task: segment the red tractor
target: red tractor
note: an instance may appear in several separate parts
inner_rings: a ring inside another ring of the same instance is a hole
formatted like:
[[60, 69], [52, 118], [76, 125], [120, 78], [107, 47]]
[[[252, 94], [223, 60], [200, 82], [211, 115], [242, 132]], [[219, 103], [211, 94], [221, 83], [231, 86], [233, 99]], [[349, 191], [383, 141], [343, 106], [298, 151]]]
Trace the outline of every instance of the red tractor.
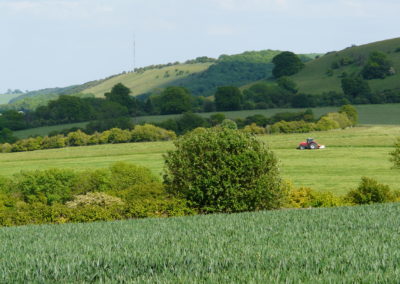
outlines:
[[326, 147], [323, 145], [321, 145], [316, 142], [313, 138], [307, 138], [306, 142], [301, 142], [297, 148], [298, 149], [302, 150], [309, 149], [313, 150], [316, 149], [323, 149]]

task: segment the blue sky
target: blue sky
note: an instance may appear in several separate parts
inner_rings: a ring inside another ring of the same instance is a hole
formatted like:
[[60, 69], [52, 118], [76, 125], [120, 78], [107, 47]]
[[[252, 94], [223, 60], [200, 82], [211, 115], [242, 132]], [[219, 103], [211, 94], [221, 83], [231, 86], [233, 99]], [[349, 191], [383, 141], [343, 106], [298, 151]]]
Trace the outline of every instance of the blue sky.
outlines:
[[15, 89], [30, 90], [49, 87], [60, 87], [102, 78], [127, 70], [131, 70], [133, 65], [132, 45], [134, 33], [136, 38], [137, 67], [153, 64], [182, 61], [204, 55], [214, 57], [224, 54], [232, 54], [250, 50], [274, 49], [289, 50], [300, 53], [323, 52], [342, 49], [353, 44], [361, 44], [400, 36], [398, 28], [398, 14], [400, 10], [400, 0], [382, 0], [378, 1], [366, 0], [0, 0], [0, 93], [9, 88]]

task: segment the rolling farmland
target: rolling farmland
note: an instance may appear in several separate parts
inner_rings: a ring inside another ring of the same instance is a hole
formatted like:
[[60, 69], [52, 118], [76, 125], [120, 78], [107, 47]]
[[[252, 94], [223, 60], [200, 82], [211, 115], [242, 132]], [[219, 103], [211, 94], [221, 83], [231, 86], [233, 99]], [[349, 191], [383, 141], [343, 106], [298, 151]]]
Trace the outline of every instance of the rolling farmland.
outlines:
[[400, 257], [400, 246], [398, 240], [400, 236], [400, 204], [381, 205], [304, 210], [284, 210], [226, 215], [215, 215], [162, 219], [149, 219], [102, 223], [35, 226], [0, 228], [0, 282], [8, 283], [25, 282], [52, 283], [56, 282], [161, 283], [339, 283], [394, 283], [400, 276], [398, 261]]
[[[372, 177], [383, 183], [389, 184], [393, 189], [400, 189], [398, 181], [398, 171], [390, 169], [391, 165], [388, 159], [388, 153], [391, 149], [396, 137], [400, 135], [400, 128], [396, 126], [375, 126], [302, 134], [283, 134], [259, 136], [259, 138], [269, 144], [281, 161], [281, 170], [284, 178], [291, 180], [297, 186], [309, 186], [317, 190], [324, 191], [328, 190], [338, 194], [342, 194], [357, 186], [362, 176]], [[132, 162], [148, 167], [154, 172], [161, 174], [163, 167], [163, 154], [174, 147], [172, 142], [147, 142], [143, 143], [113, 144], [77, 147], [16, 153], [0, 154], [0, 162], [3, 166], [2, 175], [9, 176], [22, 170], [29, 170], [51, 168], [68, 168], [82, 170], [90, 168], [99, 168], [106, 167], [112, 163], [118, 161]], [[313, 137], [322, 144], [327, 145], [327, 149], [315, 151], [299, 151], [294, 148], [308, 136]]]

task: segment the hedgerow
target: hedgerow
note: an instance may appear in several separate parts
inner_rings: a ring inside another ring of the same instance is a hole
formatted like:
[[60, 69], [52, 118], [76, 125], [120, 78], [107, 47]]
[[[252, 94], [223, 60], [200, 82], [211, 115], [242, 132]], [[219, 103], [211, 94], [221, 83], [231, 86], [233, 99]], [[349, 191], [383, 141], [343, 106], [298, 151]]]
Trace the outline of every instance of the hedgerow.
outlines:
[[96, 132], [90, 136], [80, 130], [68, 133], [67, 136], [61, 135], [30, 138], [20, 140], [12, 144], [5, 143], [0, 145], [0, 152], [6, 153], [13, 152], [33, 151], [38, 150], [60, 148], [72, 146], [81, 146], [103, 144], [125, 143], [132, 142], [163, 141], [172, 140], [176, 138], [176, 134], [172, 131], [163, 129], [149, 124], [137, 125], [133, 130], [124, 130], [117, 128], [113, 128], [100, 133]]
[[53, 223], [106, 221], [133, 218], [178, 216], [195, 214], [194, 210], [188, 207], [186, 201], [172, 196], [166, 192], [160, 180], [146, 168], [126, 163], [116, 163], [105, 169], [91, 170], [81, 172], [65, 169], [53, 169], [37, 171], [22, 172], [10, 178], [0, 178], [0, 226]]

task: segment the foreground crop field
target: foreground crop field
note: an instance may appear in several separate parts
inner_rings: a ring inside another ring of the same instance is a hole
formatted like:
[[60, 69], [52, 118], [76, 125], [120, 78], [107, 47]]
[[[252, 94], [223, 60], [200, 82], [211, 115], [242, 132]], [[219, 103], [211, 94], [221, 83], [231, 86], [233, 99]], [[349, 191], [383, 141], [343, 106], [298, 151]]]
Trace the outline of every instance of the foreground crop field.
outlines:
[[[340, 194], [344, 193], [357, 186], [362, 176], [372, 177], [383, 183], [389, 184], [393, 189], [400, 189], [398, 170], [391, 170], [391, 165], [388, 159], [388, 153], [391, 149], [396, 137], [400, 136], [400, 127], [392, 126], [375, 126], [304, 134], [295, 134], [265, 135], [258, 138], [269, 144], [281, 161], [281, 168], [284, 178], [291, 180], [297, 186], [309, 186], [317, 190], [324, 191], [328, 190]], [[98, 168], [105, 167], [114, 162], [119, 161], [131, 162], [148, 167], [155, 173], [162, 173], [163, 161], [162, 155], [167, 151], [173, 149], [173, 144], [169, 142], [153, 142], [151, 143], [138, 143], [74, 147], [41, 151], [0, 154], [1, 174], [9, 176], [22, 170], [31, 170], [55, 167], [60, 168], [69, 168], [81, 170], [89, 168]], [[314, 151], [300, 151], [295, 149], [298, 143], [309, 136], [313, 137], [322, 144], [327, 145], [327, 149]]]
[[216, 215], [163, 219], [152, 219], [102, 223], [15, 227], [0, 229], [0, 283], [106, 282], [163, 283], [349, 283], [396, 283], [400, 276], [400, 267], [398, 263], [400, 256], [400, 203], [383, 205], [304, 210], [287, 210], [226, 215]]

